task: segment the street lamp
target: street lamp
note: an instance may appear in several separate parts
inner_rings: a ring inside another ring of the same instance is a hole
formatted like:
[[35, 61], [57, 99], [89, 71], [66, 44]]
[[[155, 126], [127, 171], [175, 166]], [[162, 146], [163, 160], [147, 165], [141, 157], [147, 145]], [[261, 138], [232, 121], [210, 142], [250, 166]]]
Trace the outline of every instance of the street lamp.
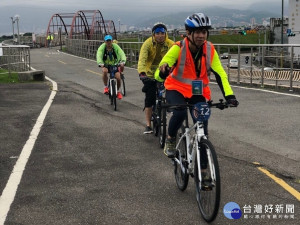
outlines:
[[12, 34], [13, 38], [13, 42], [14, 40], [14, 24], [15, 22], [13, 17], [10, 17], [12, 21], [12, 25], [13, 35]]
[[20, 16], [18, 15], [13, 16], [15, 17], [15, 21], [17, 22], [17, 26], [18, 38], [18, 44], [20, 44], [20, 40], [19, 27], [19, 20]]
[[120, 19], [118, 19], [119, 25], [119, 33], [121, 33], [121, 26]]

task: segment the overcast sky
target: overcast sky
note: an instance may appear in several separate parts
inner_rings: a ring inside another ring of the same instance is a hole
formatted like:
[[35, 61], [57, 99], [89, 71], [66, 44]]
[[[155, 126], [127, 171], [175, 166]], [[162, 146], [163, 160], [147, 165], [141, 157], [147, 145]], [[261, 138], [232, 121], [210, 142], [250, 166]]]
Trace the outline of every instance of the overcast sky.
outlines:
[[[0, 0], [0, 6], [8, 6], [15, 7], [22, 6], [26, 5], [26, 7], [39, 8], [50, 7], [70, 9], [74, 8], [79, 9], [93, 9], [98, 8], [101, 12], [101, 9], [118, 9], [121, 7], [122, 9], [133, 8], [139, 10], [151, 10], [156, 9], [160, 11], [162, 10], [166, 10], [171, 7], [174, 10], [179, 10], [188, 6], [205, 6], [203, 7], [215, 5], [224, 7], [229, 8], [233, 7], [236, 8], [241, 8], [243, 9], [256, 2], [262, 1], [260, 0], [216, 0], [212, 1], [206, 0], [151, 0], [147, 1], [143, 0], [108, 0], [104, 1], [98, 0]], [[266, 1], [273, 2], [277, 1], [281, 2], [281, 0], [268, 0]]]
[[[212, 6], [218, 6], [235, 9], [246, 9], [257, 2], [268, 2], [272, 3], [276, 2], [281, 4], [281, 0], [216, 0], [212, 1], [206, 0], [127, 0], [46, 0], [0, 0], [0, 35], [11, 31], [11, 24], [10, 17], [17, 15], [20, 15], [20, 27], [27, 30], [30, 25], [33, 30], [41, 26], [45, 27], [53, 14], [58, 13], [74, 13], [80, 10], [100, 10], [104, 18], [115, 20], [121, 19], [122, 22], [132, 23], [133, 20], [143, 20], [148, 19], [142, 17], [149, 17], [153, 15], [153, 17], [164, 14], [167, 15], [178, 12], [189, 11], [193, 9], [198, 12], [202, 12], [201, 8]], [[259, 11], [264, 10], [259, 8], [257, 10]], [[283, 0], [286, 2], [287, 5], [287, 0]]]

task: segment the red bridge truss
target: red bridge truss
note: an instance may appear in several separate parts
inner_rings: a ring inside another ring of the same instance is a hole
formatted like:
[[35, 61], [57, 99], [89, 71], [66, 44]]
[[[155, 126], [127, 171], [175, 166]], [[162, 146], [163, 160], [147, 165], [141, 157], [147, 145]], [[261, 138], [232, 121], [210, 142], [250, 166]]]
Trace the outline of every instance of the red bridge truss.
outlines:
[[66, 36], [72, 39], [97, 40], [103, 40], [105, 35], [108, 34], [112, 35], [116, 40], [117, 38], [116, 31], [114, 23], [112, 20], [104, 20], [102, 15], [99, 10], [81, 10], [74, 13], [68, 13], [54, 14], [50, 19], [48, 25], [46, 37], [51, 33], [55, 35], [59, 35]]

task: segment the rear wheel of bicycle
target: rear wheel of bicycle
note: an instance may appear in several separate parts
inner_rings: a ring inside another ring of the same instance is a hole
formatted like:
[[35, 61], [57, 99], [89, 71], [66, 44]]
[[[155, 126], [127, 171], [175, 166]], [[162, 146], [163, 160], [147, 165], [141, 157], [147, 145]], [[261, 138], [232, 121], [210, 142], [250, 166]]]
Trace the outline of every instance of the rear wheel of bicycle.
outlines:
[[[194, 171], [194, 178], [196, 186], [196, 195], [199, 209], [201, 214], [205, 221], [209, 222], [213, 221], [216, 217], [218, 213], [220, 201], [220, 194], [221, 186], [219, 169], [216, 152], [211, 142], [206, 139], [202, 139], [198, 144], [198, 149], [197, 154], [201, 156], [201, 162], [207, 163], [207, 167], [205, 171], [208, 176], [205, 180], [205, 184], [200, 182], [199, 176], [199, 170], [200, 164], [198, 164], [198, 157], [196, 157]], [[200, 154], [200, 151], [205, 151], [203, 152]], [[203, 170], [205, 166], [201, 169]]]
[[[188, 169], [187, 154], [186, 142], [186, 138], [184, 137], [180, 142], [177, 149], [176, 156], [174, 163], [175, 168], [174, 169], [176, 183], [178, 187], [181, 191], [183, 191], [187, 188], [189, 179]], [[183, 125], [179, 131], [178, 130], [177, 137], [177, 143], [183, 135], [185, 130]]]
[[111, 86], [112, 90], [112, 97], [111, 98], [113, 106], [114, 104], [114, 109], [116, 112], [117, 108], [116, 93], [116, 85], [114, 81], [111, 82], [112, 88]]
[[159, 135], [160, 133], [159, 138], [159, 143], [161, 148], [164, 148], [166, 136], [166, 125], [167, 121], [166, 114], [166, 108], [164, 108], [161, 113], [162, 115], [160, 119], [160, 124]]
[[124, 97], [126, 94], [125, 79], [124, 74], [121, 74], [121, 92]]

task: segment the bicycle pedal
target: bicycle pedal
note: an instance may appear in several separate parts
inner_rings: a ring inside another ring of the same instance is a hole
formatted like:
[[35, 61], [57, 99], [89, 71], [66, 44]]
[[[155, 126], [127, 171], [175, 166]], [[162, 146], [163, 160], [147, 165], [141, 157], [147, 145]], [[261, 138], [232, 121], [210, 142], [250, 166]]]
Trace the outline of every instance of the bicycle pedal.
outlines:
[[212, 191], [214, 185], [212, 184], [201, 184], [201, 190], [206, 191]]
[[212, 189], [212, 187], [210, 186], [201, 186], [201, 190], [204, 191], [211, 191]]

